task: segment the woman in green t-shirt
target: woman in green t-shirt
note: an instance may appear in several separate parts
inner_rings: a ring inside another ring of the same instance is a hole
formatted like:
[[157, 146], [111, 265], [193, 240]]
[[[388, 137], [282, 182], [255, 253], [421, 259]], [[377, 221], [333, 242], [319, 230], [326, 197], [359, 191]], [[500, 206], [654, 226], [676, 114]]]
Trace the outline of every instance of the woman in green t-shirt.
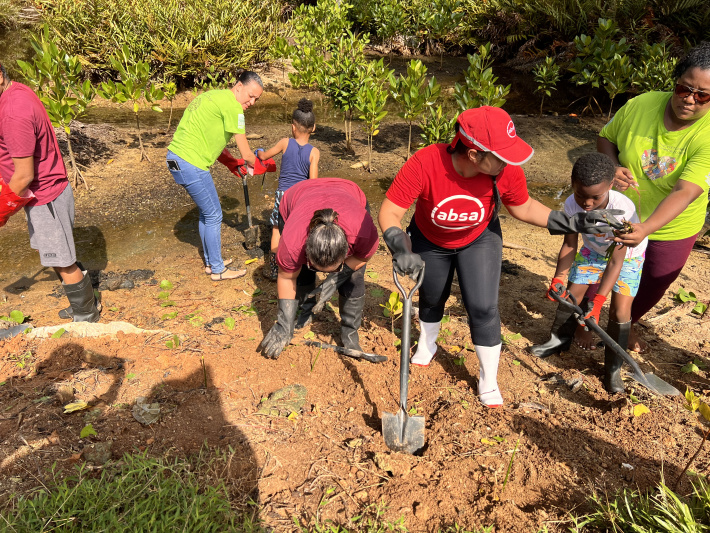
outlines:
[[[614, 239], [630, 247], [637, 246], [645, 237], [649, 238], [639, 291], [632, 308], [632, 323], [636, 322], [657, 303], [680, 273], [704, 224], [710, 181], [710, 42], [705, 42], [689, 51], [678, 63], [674, 72], [676, 84], [673, 92], [653, 92], [640, 95], [624, 105], [601, 131], [597, 143], [597, 150], [609, 156], [618, 165], [614, 185], [636, 203], [641, 222], [633, 225], [633, 232]], [[645, 351], [647, 347], [632, 328], [628, 346], [632, 351]]]
[[209, 168], [218, 160], [236, 174], [237, 161], [225, 148], [233, 137], [241, 156], [252, 167], [256, 158], [246, 138], [244, 111], [256, 103], [263, 91], [263, 83], [256, 73], [242, 70], [237, 82], [231, 89], [207, 91], [194, 99], [185, 110], [169, 147], [166, 160], [168, 168], [177, 183], [185, 188], [198, 207], [199, 215], [199, 232], [204, 251], [205, 271], [215, 281], [238, 278], [246, 275], [246, 270], [235, 270], [228, 267], [231, 261], [224, 262], [221, 253], [221, 233], [222, 211], [217, 192]]

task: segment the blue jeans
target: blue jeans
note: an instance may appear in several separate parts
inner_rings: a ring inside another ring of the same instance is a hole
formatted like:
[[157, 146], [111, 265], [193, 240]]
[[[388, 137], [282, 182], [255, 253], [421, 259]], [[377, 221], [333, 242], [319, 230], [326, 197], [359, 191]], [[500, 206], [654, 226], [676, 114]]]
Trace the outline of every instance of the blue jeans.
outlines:
[[221, 252], [221, 233], [222, 211], [217, 192], [210, 172], [200, 169], [168, 150], [166, 160], [168, 168], [177, 184], [183, 186], [198, 207], [199, 215], [199, 233], [203, 248], [206, 265], [211, 267], [212, 273], [217, 274], [225, 270]]

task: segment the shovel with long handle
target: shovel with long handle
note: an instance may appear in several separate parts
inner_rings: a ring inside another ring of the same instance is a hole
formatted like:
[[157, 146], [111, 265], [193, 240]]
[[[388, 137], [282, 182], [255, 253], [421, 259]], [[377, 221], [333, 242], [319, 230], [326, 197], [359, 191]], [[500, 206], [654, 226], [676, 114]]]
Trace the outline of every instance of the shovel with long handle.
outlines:
[[382, 424], [384, 440], [387, 446], [392, 450], [414, 454], [422, 450], [425, 443], [425, 422], [423, 416], [409, 416], [407, 412], [407, 403], [410, 355], [411, 313], [413, 296], [423, 282], [424, 274], [424, 268], [422, 268], [415, 285], [411, 290], [408, 295], [400, 283], [396, 271], [393, 270], [394, 281], [403, 298], [402, 330], [400, 366], [400, 410], [396, 413], [383, 413]]
[[631, 377], [639, 383], [656, 394], [673, 396], [680, 395], [680, 391], [654, 374], [652, 373], [644, 373], [635, 360], [597, 324], [593, 318], [584, 319], [584, 312], [578, 305], [576, 300], [573, 295], [568, 293], [569, 300], [562, 296], [562, 291], [552, 290], [551, 294], [559, 303], [571, 309], [579, 322], [597, 333], [603, 341], [605, 345], [611, 348], [615, 353], [621, 357], [630, 365], [632, 370]]
[[356, 359], [361, 359], [373, 363], [378, 363], [385, 362], [389, 359], [385, 356], [361, 351], [315, 341], [307, 341], [303, 343], [308, 346], [309, 346], [332, 350], [339, 354]]
[[243, 189], [244, 194], [247, 217], [248, 228], [244, 231], [245, 241], [244, 247], [249, 250], [256, 247], [258, 243], [258, 228], [253, 226], [252, 223], [251, 209], [247, 181], [247, 173], [243, 171], [243, 167], [239, 167], [239, 173], [242, 179]]

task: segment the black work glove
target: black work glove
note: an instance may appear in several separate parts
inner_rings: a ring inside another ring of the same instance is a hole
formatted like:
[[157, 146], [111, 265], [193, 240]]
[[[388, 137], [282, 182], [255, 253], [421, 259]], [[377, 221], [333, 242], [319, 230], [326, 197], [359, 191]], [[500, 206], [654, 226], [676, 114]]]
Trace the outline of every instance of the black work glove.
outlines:
[[338, 288], [346, 282], [351, 277], [354, 272], [348, 265], [344, 264], [342, 269], [338, 272], [333, 272], [329, 274], [322, 284], [308, 294], [307, 298], [318, 296], [317, 302], [312, 311], [313, 314], [319, 313], [330, 299]]
[[623, 228], [623, 224], [612, 215], [624, 215], [624, 210], [613, 209], [609, 210], [603, 209], [579, 213], [571, 216], [567, 215], [562, 211], [552, 211], [549, 216], [547, 223], [547, 228], [551, 235], [555, 235], [581, 233], [586, 233], [597, 234], [611, 232], [615, 229], [619, 229]]
[[382, 234], [385, 242], [393, 256], [393, 266], [396, 272], [400, 275], [409, 275], [412, 279], [416, 281], [424, 265], [423, 261], [419, 255], [412, 252], [411, 238], [400, 228], [393, 225]]
[[277, 359], [281, 353], [289, 343], [293, 335], [298, 303], [296, 299], [278, 299], [278, 307], [277, 320], [262, 341], [261, 344], [265, 356], [272, 359]]

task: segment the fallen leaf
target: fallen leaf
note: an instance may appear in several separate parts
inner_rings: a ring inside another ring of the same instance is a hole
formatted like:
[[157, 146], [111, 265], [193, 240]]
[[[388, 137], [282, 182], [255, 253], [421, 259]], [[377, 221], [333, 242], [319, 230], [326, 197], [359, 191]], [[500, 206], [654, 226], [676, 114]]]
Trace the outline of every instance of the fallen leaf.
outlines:
[[74, 412], [86, 409], [89, 406], [87, 402], [82, 400], [70, 403], [64, 406], [64, 412], [65, 414]]
[[634, 406], [633, 411], [633, 416], [638, 417], [644, 414], [650, 413], [650, 409], [646, 406], [643, 404], [639, 403]]
[[149, 445], [153, 444], [155, 440], [153, 437], [146, 439], [146, 444]]
[[494, 446], [498, 443], [494, 441], [486, 438], [485, 437], [481, 439], [481, 443], [485, 444], [489, 446]]
[[245, 261], [245, 264], [248, 265], [257, 261], [258, 260], [257, 258], [253, 258]]

